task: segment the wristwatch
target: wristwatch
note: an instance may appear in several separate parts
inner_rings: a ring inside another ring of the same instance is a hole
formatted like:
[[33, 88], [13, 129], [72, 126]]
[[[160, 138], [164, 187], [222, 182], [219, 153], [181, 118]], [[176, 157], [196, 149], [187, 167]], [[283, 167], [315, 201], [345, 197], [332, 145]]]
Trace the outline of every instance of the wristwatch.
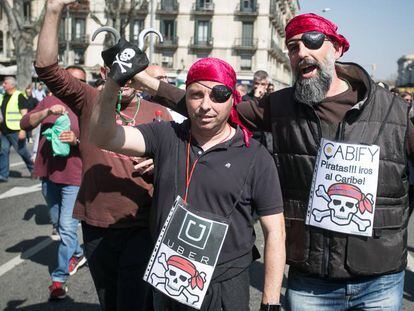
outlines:
[[265, 304], [261, 303], [260, 311], [277, 311], [281, 310], [281, 305], [279, 304]]

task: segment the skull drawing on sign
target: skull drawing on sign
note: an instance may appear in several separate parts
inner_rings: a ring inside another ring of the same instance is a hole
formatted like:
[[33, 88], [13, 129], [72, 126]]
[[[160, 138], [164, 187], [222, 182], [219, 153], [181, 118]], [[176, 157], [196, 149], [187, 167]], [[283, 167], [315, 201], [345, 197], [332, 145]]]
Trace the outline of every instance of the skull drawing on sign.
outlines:
[[328, 208], [330, 209], [331, 217], [331, 221], [339, 225], [346, 225], [350, 224], [353, 216], [357, 213], [358, 209], [358, 205], [359, 201], [354, 198], [341, 195], [331, 195], [330, 197], [331, 201], [328, 204]]
[[124, 62], [126, 62], [132, 59], [135, 55], [136, 54], [134, 50], [130, 48], [126, 48], [126, 49], [122, 51], [119, 57], [120, 60]]
[[172, 265], [168, 265], [168, 270], [165, 271], [166, 282], [166, 286], [165, 288], [167, 292], [171, 295], [175, 296], [179, 296], [185, 288], [189, 286], [189, 282], [191, 278], [190, 274]]

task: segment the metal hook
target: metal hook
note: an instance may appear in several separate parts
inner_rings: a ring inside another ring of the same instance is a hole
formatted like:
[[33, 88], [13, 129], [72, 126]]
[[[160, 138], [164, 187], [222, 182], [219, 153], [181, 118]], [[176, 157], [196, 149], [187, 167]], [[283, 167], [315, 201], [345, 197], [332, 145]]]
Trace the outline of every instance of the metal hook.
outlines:
[[139, 34], [138, 41], [138, 46], [141, 51], [143, 50], [145, 41], [144, 42], [145, 36], [146, 36], [151, 33], [152, 33], [156, 34], [159, 38], [159, 42], [163, 42], [163, 37], [161, 33], [157, 30], [152, 28], [145, 28], [147, 29], [143, 29]]
[[115, 44], [117, 44], [119, 41], [121, 37], [119, 32], [115, 28], [108, 26], [103, 26], [95, 30], [95, 31], [92, 36], [92, 41], [94, 41], [94, 40], [99, 33], [105, 31], [109, 32], [113, 35], [115, 40]]

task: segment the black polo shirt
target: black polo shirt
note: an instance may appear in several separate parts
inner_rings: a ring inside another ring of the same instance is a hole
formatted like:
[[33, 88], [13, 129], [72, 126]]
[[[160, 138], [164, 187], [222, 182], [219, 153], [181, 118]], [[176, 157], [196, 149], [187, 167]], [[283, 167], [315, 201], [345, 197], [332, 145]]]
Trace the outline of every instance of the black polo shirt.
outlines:
[[[252, 214], [254, 210], [259, 217], [283, 212], [283, 206], [278, 174], [273, 159], [263, 146], [254, 140], [250, 141], [251, 145], [248, 149], [244, 142], [242, 131], [238, 128], [233, 138], [204, 152], [192, 137], [190, 149], [190, 166], [198, 159], [190, 184], [187, 201], [191, 208], [200, 212], [206, 212], [227, 218], [230, 223], [228, 231], [218, 262], [218, 266], [228, 263], [230, 267], [239, 258], [248, 258], [237, 262], [240, 268], [245, 268], [251, 263], [251, 252], [255, 239]], [[154, 158], [154, 192], [151, 222], [154, 238], [158, 235], [178, 194], [184, 198], [186, 175], [186, 152], [189, 135], [189, 121], [180, 124], [173, 122], [155, 122], [137, 126], [144, 138], [146, 146], [146, 155]]]

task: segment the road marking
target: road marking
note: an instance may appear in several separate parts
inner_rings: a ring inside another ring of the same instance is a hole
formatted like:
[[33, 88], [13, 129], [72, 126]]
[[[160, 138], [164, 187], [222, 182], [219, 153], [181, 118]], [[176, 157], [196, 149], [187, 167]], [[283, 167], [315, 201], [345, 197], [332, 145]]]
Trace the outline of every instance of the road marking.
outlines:
[[18, 163], [13, 163], [8, 166], [13, 167], [19, 166], [24, 164], [24, 162], [16, 162]]
[[14, 187], [11, 189], [1, 194], [0, 195], [0, 199], [4, 199], [7, 198], [24, 194], [29, 193], [36, 192], [41, 190], [41, 183], [37, 183], [37, 184], [27, 187]]
[[47, 246], [56, 241], [60, 240], [59, 236], [50, 236], [41, 242], [32, 247], [23, 253], [15, 257], [4, 264], [0, 266], [0, 277], [18, 265], [31, 257]]

